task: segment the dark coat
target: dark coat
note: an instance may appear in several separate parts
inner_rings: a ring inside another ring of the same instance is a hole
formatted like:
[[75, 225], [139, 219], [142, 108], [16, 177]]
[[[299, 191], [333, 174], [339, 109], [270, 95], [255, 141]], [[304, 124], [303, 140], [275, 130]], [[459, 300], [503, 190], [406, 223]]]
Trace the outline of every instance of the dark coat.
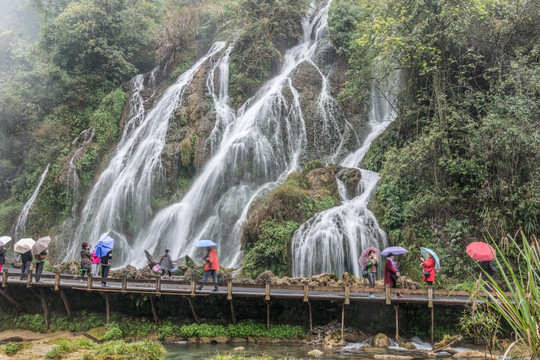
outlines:
[[5, 256], [6, 250], [4, 249], [0, 249], [0, 264], [5, 264]]
[[109, 251], [106, 255], [101, 257], [100, 260], [101, 265], [104, 266], [110, 266], [110, 261], [112, 258], [112, 253]]
[[80, 253], [81, 257], [81, 261], [80, 266], [81, 269], [90, 269], [92, 264], [91, 260], [91, 256], [90, 249], [88, 248], [83, 248]]
[[479, 263], [480, 267], [484, 270], [481, 274], [482, 280], [487, 281], [489, 280], [488, 275], [487, 277], [486, 273], [492, 277], [496, 276], [497, 270], [493, 264], [492, 261], [480, 261]]
[[21, 259], [23, 263], [27, 262], [31, 262], [33, 258], [31, 250], [28, 251], [22, 254]]

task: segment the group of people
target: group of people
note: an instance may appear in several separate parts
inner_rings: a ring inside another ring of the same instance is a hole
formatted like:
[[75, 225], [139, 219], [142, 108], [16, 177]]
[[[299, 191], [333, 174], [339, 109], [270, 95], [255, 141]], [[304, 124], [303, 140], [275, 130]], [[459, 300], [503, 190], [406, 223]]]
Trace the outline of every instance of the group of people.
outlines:
[[[81, 275], [83, 278], [91, 273], [93, 277], [98, 277], [99, 273], [99, 268], [101, 264], [102, 281], [101, 284], [102, 287], [110, 287], [105, 280], [108, 276], [111, 264], [112, 256], [112, 250], [108, 251], [105, 255], [100, 257], [95, 254], [95, 250], [90, 251], [90, 248], [87, 242], [83, 242], [81, 246], [82, 248], [80, 252], [81, 257], [80, 266]], [[81, 283], [85, 280], [81, 279]]]

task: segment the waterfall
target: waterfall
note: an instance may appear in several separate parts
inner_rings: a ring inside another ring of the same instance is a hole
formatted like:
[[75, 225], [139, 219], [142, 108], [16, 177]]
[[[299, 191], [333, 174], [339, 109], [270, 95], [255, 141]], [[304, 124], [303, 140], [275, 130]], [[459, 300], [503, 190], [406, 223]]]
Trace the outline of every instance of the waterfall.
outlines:
[[76, 213], [79, 196], [79, 186], [80, 182], [77, 173], [76, 166], [76, 162], [78, 159], [80, 154], [94, 138], [94, 129], [90, 128], [82, 131], [75, 139], [72, 143], [73, 146], [78, 143], [82, 138], [82, 143], [73, 154], [69, 162], [68, 168], [67, 179], [67, 186], [68, 190], [71, 188], [73, 192], [73, 196], [71, 213], [74, 214]]
[[218, 53], [225, 46], [225, 42], [216, 42], [205, 56], [198, 61], [178, 78], [175, 83], [166, 90], [161, 97], [148, 112], [145, 110], [144, 99], [141, 93], [144, 88], [144, 75], [137, 75], [130, 83], [132, 94], [130, 101], [130, 114], [114, 154], [107, 167], [101, 174], [89, 194], [79, 220], [79, 224], [71, 241], [66, 259], [74, 258], [82, 241], [96, 242], [107, 233], [113, 230], [115, 237], [116, 261], [123, 262], [131, 256], [131, 247], [126, 234], [137, 234], [152, 217], [151, 202], [154, 188], [163, 182], [163, 170], [161, 160], [161, 153], [165, 145], [169, 121], [177, 107], [182, 103], [184, 92], [196, 73], [207, 60]]
[[[343, 201], [341, 205], [317, 214], [305, 223], [293, 234], [291, 247], [292, 259], [292, 276], [309, 276], [321, 273], [336, 273], [339, 277], [346, 271], [359, 277], [362, 271], [357, 261], [363, 249], [373, 245], [381, 249], [388, 246], [388, 240], [386, 234], [380, 227], [374, 215], [367, 207], [379, 180], [379, 174], [368, 170], [361, 169], [361, 180], [358, 196], [348, 200], [344, 186], [338, 179], [338, 188]], [[395, 99], [391, 95], [385, 96], [373, 86], [371, 90], [369, 120], [370, 130], [359, 148], [341, 161], [340, 166], [357, 168], [375, 138], [380, 135], [395, 118], [396, 114], [392, 106]]]
[[[276, 76], [264, 84], [257, 93], [240, 108], [235, 116], [228, 106], [226, 71], [227, 52], [220, 64], [220, 81], [210, 79], [207, 84], [220, 84], [219, 89], [209, 86], [209, 90], [212, 94], [216, 110], [216, 124], [210, 139], [213, 153], [181, 201], [158, 212], [149, 225], [135, 239], [131, 262], [139, 266], [145, 263], [143, 249], [157, 254], [168, 248], [175, 259], [187, 254], [194, 257], [196, 249], [191, 246], [194, 241], [203, 238], [209, 238], [219, 243], [218, 250], [221, 265], [228, 267], [237, 264], [240, 258], [240, 230], [246, 218], [250, 204], [258, 196], [277, 186], [292, 172], [297, 170], [306, 154], [306, 145], [309, 141], [299, 93], [293, 84], [294, 73], [304, 63], [317, 70], [323, 84], [319, 98], [319, 113], [313, 121], [317, 123], [316, 132], [318, 150], [327, 161], [342, 153], [345, 140], [340, 126], [351, 126], [339, 123], [341, 118], [335, 115], [337, 105], [330, 95], [326, 77], [315, 62], [325, 44], [329, 2], [319, 9], [312, 6], [309, 14], [302, 22], [304, 32], [302, 42], [285, 52], [282, 68]], [[209, 75], [214, 76], [215, 70]]]
[[29, 200], [25, 203], [19, 216], [16, 224], [15, 231], [15, 235], [21, 237], [25, 236], [26, 228], [26, 223], [28, 215], [33, 204], [39, 192], [41, 186], [47, 174], [50, 164], [48, 164], [40, 177], [37, 185], [32, 195]]

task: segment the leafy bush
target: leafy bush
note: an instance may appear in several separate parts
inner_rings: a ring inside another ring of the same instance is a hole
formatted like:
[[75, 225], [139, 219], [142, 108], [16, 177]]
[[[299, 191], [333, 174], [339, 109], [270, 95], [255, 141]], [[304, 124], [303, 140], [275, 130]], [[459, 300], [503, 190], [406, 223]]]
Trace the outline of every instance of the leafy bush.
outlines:
[[118, 340], [122, 338], [123, 334], [121, 330], [117, 327], [114, 326], [109, 328], [103, 337], [102, 340], [107, 341], [114, 340]]
[[14, 355], [20, 350], [23, 348], [23, 345], [19, 343], [15, 343], [11, 342], [2, 346], [2, 350], [6, 355], [10, 356]]
[[249, 337], [270, 338], [275, 339], [286, 338], [303, 337], [305, 333], [301, 326], [281, 325], [272, 325], [270, 329], [266, 329], [266, 325], [261, 323], [257, 323], [250, 321], [246, 321], [235, 324], [230, 324], [225, 327], [220, 325], [198, 324], [185, 325], [180, 328], [180, 336], [184, 338], [197, 337], [211, 337], [222, 336], [246, 338]]

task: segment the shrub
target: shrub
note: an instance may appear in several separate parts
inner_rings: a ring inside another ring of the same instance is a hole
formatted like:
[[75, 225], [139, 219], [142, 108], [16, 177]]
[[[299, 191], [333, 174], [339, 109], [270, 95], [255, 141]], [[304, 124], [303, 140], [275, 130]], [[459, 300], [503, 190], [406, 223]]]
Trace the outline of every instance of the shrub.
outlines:
[[10, 342], [11, 343], [6, 344], [2, 346], [2, 350], [6, 355], [11, 356], [15, 354], [20, 350], [24, 347], [23, 346], [22, 344]]
[[118, 327], [114, 327], [114, 326], [110, 328], [109, 328], [103, 337], [102, 340], [106, 341], [115, 340], [121, 339], [123, 337], [123, 333]]

